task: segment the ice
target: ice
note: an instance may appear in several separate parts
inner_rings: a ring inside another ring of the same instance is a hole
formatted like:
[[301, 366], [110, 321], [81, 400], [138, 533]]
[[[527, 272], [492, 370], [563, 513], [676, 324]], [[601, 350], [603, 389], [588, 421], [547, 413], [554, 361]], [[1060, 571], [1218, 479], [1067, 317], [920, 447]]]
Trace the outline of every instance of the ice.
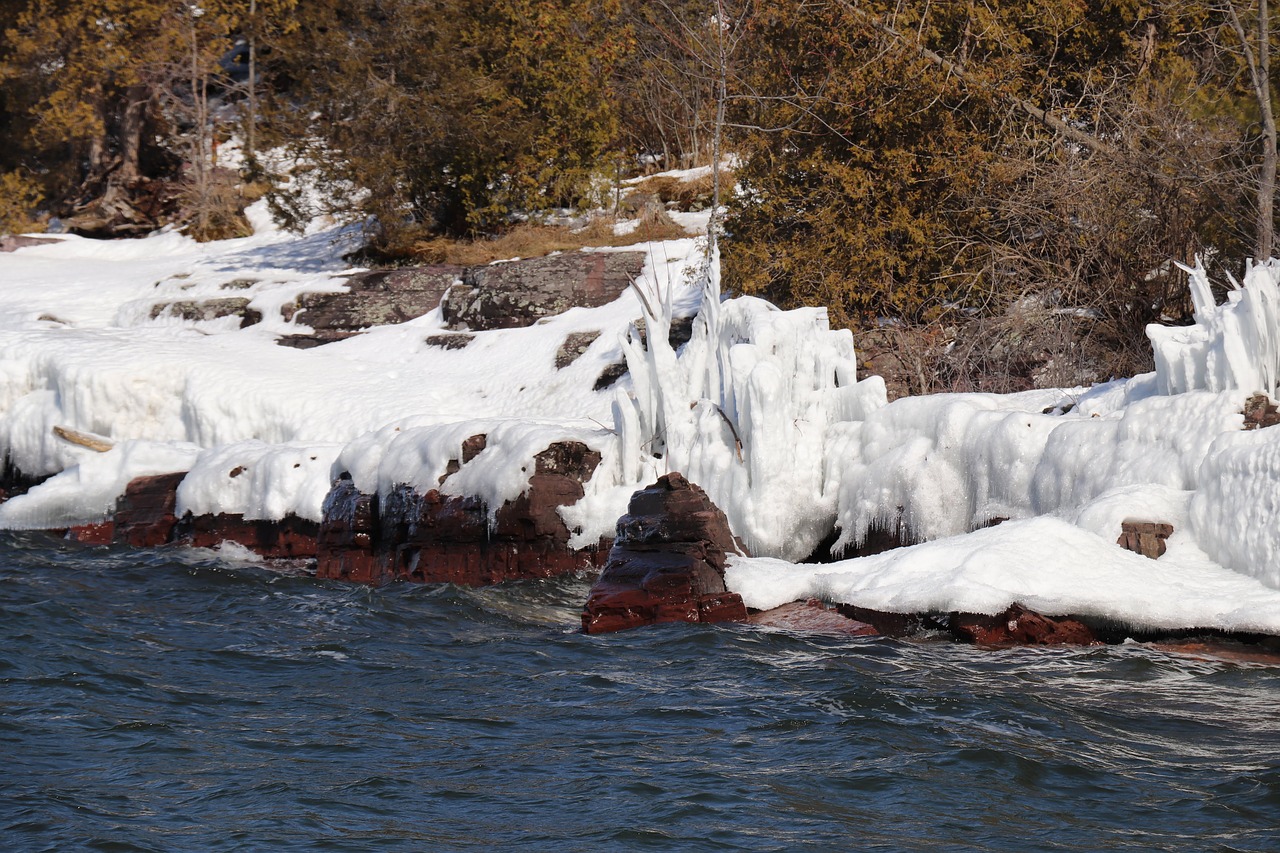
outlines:
[[1162, 394], [1176, 394], [1191, 390], [1219, 391], [1233, 389], [1274, 394], [1280, 372], [1280, 292], [1276, 283], [1280, 276], [1280, 260], [1247, 265], [1243, 286], [1235, 286], [1224, 305], [1215, 304], [1206, 269], [1198, 258], [1195, 268], [1181, 267], [1189, 274], [1194, 310], [1195, 325], [1181, 327], [1147, 326], [1147, 332], [1155, 354], [1157, 381]]

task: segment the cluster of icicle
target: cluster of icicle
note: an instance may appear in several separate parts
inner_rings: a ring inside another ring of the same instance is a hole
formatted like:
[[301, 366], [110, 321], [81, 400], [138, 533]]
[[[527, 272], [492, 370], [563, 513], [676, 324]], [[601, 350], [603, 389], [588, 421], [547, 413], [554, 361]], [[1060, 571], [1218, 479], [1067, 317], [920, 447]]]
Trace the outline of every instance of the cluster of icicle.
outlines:
[[828, 428], [836, 422], [859, 420], [886, 403], [884, 382], [877, 376], [858, 382], [852, 334], [847, 330], [831, 330], [823, 307], [783, 311], [762, 300], [749, 297], [721, 300], [718, 250], [712, 247], [701, 272], [702, 301], [691, 339], [679, 357], [667, 340], [672, 321], [671, 288], [643, 279], [636, 282], [647, 331], [645, 342], [633, 328], [622, 343], [634, 391], [619, 391], [614, 406], [615, 430], [620, 438], [623, 481], [642, 482], [663, 471], [680, 471], [703, 488], [728, 516], [732, 527], [751, 551], [797, 561], [811, 553], [836, 520], [835, 500], [824, 487], [824, 446]]
[[1193, 390], [1223, 391], [1233, 389], [1274, 393], [1280, 376], [1280, 289], [1276, 286], [1280, 273], [1280, 260], [1248, 265], [1242, 285], [1231, 277], [1232, 288], [1224, 305], [1216, 305], [1206, 269], [1199, 258], [1195, 268], [1181, 267], [1189, 274], [1195, 324], [1183, 327], [1148, 326], [1147, 334], [1153, 346], [1159, 392], [1165, 394], [1178, 394]]

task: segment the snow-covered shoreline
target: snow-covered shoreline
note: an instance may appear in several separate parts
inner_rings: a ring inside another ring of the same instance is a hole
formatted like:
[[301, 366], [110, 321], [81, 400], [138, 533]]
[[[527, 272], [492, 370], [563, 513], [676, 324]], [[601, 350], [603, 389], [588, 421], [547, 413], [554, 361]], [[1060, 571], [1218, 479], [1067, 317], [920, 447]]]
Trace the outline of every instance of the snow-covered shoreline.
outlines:
[[[751, 298], [719, 299], [718, 265], [707, 266], [700, 240], [650, 243], [637, 285], [601, 308], [575, 308], [527, 327], [477, 332], [461, 350], [432, 346], [425, 339], [446, 329], [440, 310], [304, 352], [279, 346], [276, 338], [307, 332], [285, 308], [306, 292], [340, 292], [355, 231], [336, 227], [296, 237], [278, 232], [255, 210], [255, 237], [200, 245], [174, 232], [111, 244], [70, 237], [0, 255], [0, 446], [11, 468], [46, 481], [0, 506], [0, 528], [61, 529], [108, 520], [127, 484], [138, 477], [187, 471], [176, 494], [176, 514], [319, 521], [332, 484], [344, 476], [361, 492], [385, 497], [400, 487], [481, 499], [493, 514], [528, 491], [535, 456], [558, 442], [575, 442], [600, 456], [580, 501], [560, 511], [577, 549], [608, 539], [632, 492], [672, 469], [705, 489], [755, 556], [731, 560], [727, 584], [755, 608], [811, 597], [877, 610], [999, 612], [1016, 601], [1047, 614], [1073, 614], [1154, 629], [1198, 627], [1280, 634], [1280, 430], [1242, 431], [1244, 400], [1276, 380], [1276, 266], [1254, 266], [1227, 306], [1213, 306], [1200, 271], [1196, 327], [1153, 331], [1158, 373], [1095, 387], [1006, 395], [952, 394], [887, 401], [878, 377], [858, 378], [850, 333], [829, 330], [821, 308], [785, 312]], [[838, 549], [855, 548], [876, 530], [903, 530], [919, 545], [823, 565], [799, 565], [835, 529]], [[1115, 545], [1121, 521], [1166, 521], [1175, 531], [1161, 560], [1149, 561]], [[242, 329], [239, 318], [184, 319], [156, 306], [241, 297], [263, 319]], [[103, 454], [62, 440], [54, 426], [107, 437], [116, 445]], [[574, 333], [599, 333], [578, 358], [558, 369], [555, 353]], [[666, 342], [667, 327], [701, 308], [690, 342], [677, 350]], [[614, 388], [595, 389], [603, 370], [625, 358], [631, 370]], [[459, 468], [463, 441], [485, 434], [483, 451]], [[627, 331], [644, 314], [647, 344]]]

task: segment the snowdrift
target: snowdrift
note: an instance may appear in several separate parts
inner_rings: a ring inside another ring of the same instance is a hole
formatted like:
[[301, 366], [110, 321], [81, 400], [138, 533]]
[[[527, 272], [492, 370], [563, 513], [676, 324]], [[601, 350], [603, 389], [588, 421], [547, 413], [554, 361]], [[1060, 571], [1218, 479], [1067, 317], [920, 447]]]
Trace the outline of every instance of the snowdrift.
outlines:
[[[853, 336], [829, 329], [824, 309], [782, 310], [755, 298], [722, 299], [718, 260], [694, 239], [652, 244], [634, 289], [601, 308], [576, 308], [527, 328], [481, 331], [456, 351], [426, 343], [445, 327], [439, 311], [310, 350], [284, 349], [276, 339], [309, 331], [281, 311], [303, 293], [340, 292], [357, 229], [332, 227], [297, 237], [276, 232], [257, 210], [255, 237], [201, 245], [172, 232], [114, 244], [69, 237], [0, 256], [0, 450], [11, 467], [49, 480], [0, 506], [0, 528], [47, 529], [103, 520], [130, 478], [189, 470], [178, 492], [178, 512], [317, 519], [332, 480], [346, 473], [361, 490], [385, 494], [402, 485], [479, 496], [495, 508], [527, 489], [533, 457], [554, 441], [579, 441], [602, 455], [582, 500], [562, 512], [579, 545], [610, 535], [633, 490], [677, 469], [708, 492], [754, 556], [733, 559], [727, 581], [751, 606], [766, 607], [809, 596], [882, 610], [999, 612], [1015, 601], [1050, 615], [1070, 613], [1150, 628], [1201, 627], [1280, 633], [1280, 430], [1244, 431], [1243, 401], [1257, 391], [1273, 395], [1280, 368], [1278, 265], [1252, 266], [1225, 306], [1214, 305], [1202, 267], [1192, 271], [1196, 326], [1150, 329], [1157, 372], [1088, 389], [1059, 389], [1012, 395], [954, 394], [887, 401], [879, 377], [857, 378]], [[1114, 544], [1125, 520], [1166, 521], [1176, 529], [1161, 560], [1149, 561]], [[232, 292], [263, 319], [242, 329], [238, 318], [187, 319], [157, 305], [226, 298]], [[821, 565], [799, 563], [833, 540], [836, 558], [879, 531], [899, 532], [922, 544]], [[556, 352], [569, 334], [600, 332], [579, 359], [557, 369]], [[485, 450], [459, 473], [447, 468], [468, 435], [487, 434]], [[56, 425], [115, 440], [103, 454], [61, 440]], [[676, 318], [696, 314], [692, 339], [677, 350], [666, 335]], [[624, 359], [630, 373], [612, 388], [594, 389], [603, 369]]]

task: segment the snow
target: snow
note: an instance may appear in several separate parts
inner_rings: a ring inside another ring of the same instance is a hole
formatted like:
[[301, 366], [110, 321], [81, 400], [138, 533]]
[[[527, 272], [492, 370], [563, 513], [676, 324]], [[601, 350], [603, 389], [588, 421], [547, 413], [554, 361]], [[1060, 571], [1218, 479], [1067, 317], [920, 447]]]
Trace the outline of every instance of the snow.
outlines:
[[[481, 497], [494, 509], [527, 489], [536, 455], [555, 441], [581, 441], [603, 457], [581, 501], [561, 512], [580, 546], [611, 534], [633, 491], [676, 469], [707, 490], [753, 555], [733, 559], [727, 581], [756, 607], [812, 596], [885, 610], [998, 612], [1014, 602], [1048, 613], [1075, 613], [1144, 627], [1203, 627], [1280, 632], [1280, 430], [1243, 431], [1242, 402], [1257, 390], [1274, 393], [1280, 366], [1276, 335], [1279, 264], [1252, 265], [1225, 305], [1215, 306], [1203, 267], [1191, 271], [1197, 325], [1147, 330], [1156, 353], [1156, 373], [1097, 386], [1006, 395], [950, 394], [887, 401], [882, 380], [857, 376], [855, 342], [817, 307], [783, 311], [754, 297], [723, 298], [718, 259], [699, 238], [638, 245], [648, 256], [634, 287], [608, 306], [573, 309], [527, 328], [479, 332], [464, 349], [448, 350], [424, 342], [444, 329], [439, 311], [309, 351], [280, 347], [278, 336], [306, 331], [281, 311], [305, 292], [340, 292], [351, 269], [341, 258], [361, 239], [359, 226], [316, 227], [300, 237], [278, 231], [255, 205], [252, 237], [200, 245], [173, 231], [116, 243], [70, 237], [0, 255], [0, 452], [24, 473], [56, 476], [0, 507], [2, 529], [55, 528], [105, 519], [130, 478], [185, 470], [177, 511], [318, 519], [332, 481], [345, 473], [361, 491], [385, 494], [401, 484]], [[834, 529], [838, 557], [876, 531], [902, 528], [921, 545], [821, 565], [801, 564]], [[264, 320], [241, 330], [237, 317], [192, 322], [156, 305], [244, 297]], [[1125, 520], [1170, 522], [1175, 528], [1166, 556], [1150, 561], [1115, 545]], [[557, 371], [554, 356], [568, 334], [600, 332], [581, 358]], [[54, 436], [57, 426], [108, 436], [116, 446], [100, 454]], [[677, 350], [666, 342], [675, 318], [695, 315], [692, 340]], [[605, 367], [625, 358], [630, 374], [607, 391], [592, 388]], [[466, 439], [483, 433], [486, 449], [451, 474]]]

